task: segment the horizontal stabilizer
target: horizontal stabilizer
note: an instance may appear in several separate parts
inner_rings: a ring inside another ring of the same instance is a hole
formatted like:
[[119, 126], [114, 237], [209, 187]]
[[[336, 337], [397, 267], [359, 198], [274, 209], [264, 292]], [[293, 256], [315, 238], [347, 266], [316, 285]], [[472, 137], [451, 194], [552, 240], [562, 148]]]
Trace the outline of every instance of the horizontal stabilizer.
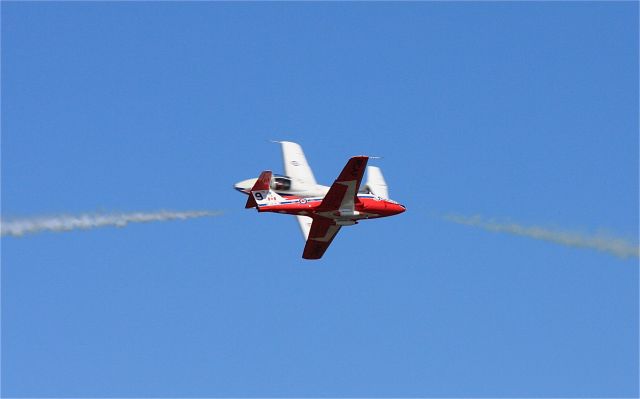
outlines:
[[245, 205], [245, 209], [258, 207], [257, 206], [257, 204], [253, 196], [254, 195], [249, 195], [247, 201]]

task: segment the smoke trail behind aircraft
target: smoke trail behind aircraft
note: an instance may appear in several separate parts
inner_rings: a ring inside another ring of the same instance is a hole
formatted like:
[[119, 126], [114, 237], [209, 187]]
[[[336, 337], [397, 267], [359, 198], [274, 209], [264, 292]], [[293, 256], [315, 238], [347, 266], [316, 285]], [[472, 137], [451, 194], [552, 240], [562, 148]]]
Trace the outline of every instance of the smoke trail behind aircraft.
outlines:
[[43, 217], [35, 217], [19, 219], [4, 220], [0, 223], [1, 236], [11, 236], [18, 237], [28, 234], [33, 234], [47, 231], [56, 232], [62, 232], [76, 230], [83, 230], [109, 226], [123, 227], [130, 223], [144, 223], [160, 221], [180, 220], [196, 218], [218, 216], [222, 212], [204, 211], [194, 211], [174, 212], [165, 210], [151, 213], [138, 212], [134, 213], [92, 214], [70, 215], [62, 215]]
[[605, 252], [621, 258], [640, 257], [640, 247], [625, 239], [603, 234], [593, 235], [588, 235], [583, 233], [553, 230], [547, 228], [536, 226], [525, 226], [515, 223], [503, 223], [488, 219], [484, 219], [480, 216], [469, 217], [460, 215], [445, 215], [443, 219], [456, 223], [465, 225], [478, 227], [489, 231], [498, 232], [521, 236], [552, 242], [570, 247], [587, 248]]

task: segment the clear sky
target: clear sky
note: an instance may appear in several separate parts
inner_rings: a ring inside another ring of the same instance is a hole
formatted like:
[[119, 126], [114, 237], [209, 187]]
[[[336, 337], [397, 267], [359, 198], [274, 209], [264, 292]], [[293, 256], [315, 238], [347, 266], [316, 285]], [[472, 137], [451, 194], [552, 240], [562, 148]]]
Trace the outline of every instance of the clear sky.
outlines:
[[[451, 212], [589, 232], [605, 230], [637, 241], [638, 227], [638, 2], [328, 3], [26, 3], [2, 2], [2, 217], [99, 211], [224, 210], [220, 217], [2, 239], [2, 396], [537, 396], [638, 396], [638, 259], [620, 259], [604, 253], [489, 232], [447, 222], [438, 215]], [[244, 211], [245, 197], [231, 189], [234, 182], [258, 175], [262, 169], [282, 171], [280, 149], [270, 139], [301, 142], [318, 180], [330, 185], [350, 155], [378, 155], [393, 198], [409, 207], [405, 214], [343, 229], [321, 262], [302, 261], [303, 242], [293, 217]]]

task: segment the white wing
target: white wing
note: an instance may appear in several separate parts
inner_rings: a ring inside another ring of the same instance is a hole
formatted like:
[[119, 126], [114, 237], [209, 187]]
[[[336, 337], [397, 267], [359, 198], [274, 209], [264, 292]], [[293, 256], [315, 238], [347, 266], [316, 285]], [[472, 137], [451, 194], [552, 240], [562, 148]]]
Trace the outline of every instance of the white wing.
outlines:
[[367, 171], [367, 180], [366, 184], [371, 192], [375, 195], [383, 198], [384, 199], [389, 199], [388, 187], [385, 181], [380, 168], [375, 166], [368, 166]]
[[294, 180], [294, 185], [296, 190], [304, 190], [315, 189], [317, 184], [312, 171], [307, 161], [304, 153], [300, 145], [296, 143], [285, 141], [281, 141], [283, 155], [284, 169], [285, 174]]
[[296, 218], [299, 224], [305, 241], [308, 239], [309, 233], [313, 220], [312, 218], [306, 216], [302, 216], [296, 215]]

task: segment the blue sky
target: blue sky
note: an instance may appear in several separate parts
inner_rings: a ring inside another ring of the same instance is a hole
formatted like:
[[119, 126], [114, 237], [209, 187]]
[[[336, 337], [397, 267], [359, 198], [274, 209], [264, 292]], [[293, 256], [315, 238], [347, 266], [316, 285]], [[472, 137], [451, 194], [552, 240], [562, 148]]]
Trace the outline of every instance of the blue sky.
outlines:
[[[2, 239], [2, 396], [201, 396], [511, 396], [638, 396], [638, 263], [599, 253], [447, 223], [438, 216], [450, 212], [515, 220], [522, 223], [594, 232], [604, 230], [638, 241], [638, 4], [634, 2], [332, 3], [2, 3], [2, 217], [99, 211], [224, 210], [223, 217]], [[245, 199], [230, 187], [269, 168], [281, 172], [280, 150], [270, 138], [301, 142], [318, 180], [329, 185], [352, 154], [378, 155], [393, 198], [408, 206], [406, 214], [344, 228], [321, 262], [302, 261], [303, 241], [293, 218], [243, 210]]]

